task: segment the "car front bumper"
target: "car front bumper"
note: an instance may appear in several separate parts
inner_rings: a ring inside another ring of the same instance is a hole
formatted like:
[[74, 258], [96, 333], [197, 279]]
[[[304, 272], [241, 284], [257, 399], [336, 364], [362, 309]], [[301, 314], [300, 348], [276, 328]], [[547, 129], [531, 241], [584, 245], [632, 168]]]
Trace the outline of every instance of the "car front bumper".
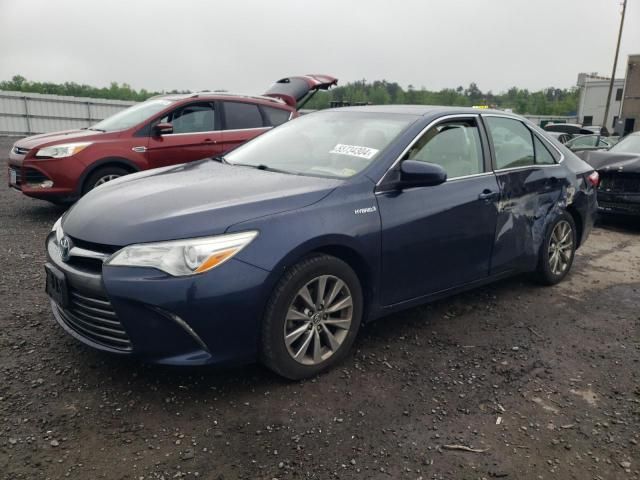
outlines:
[[53, 234], [48, 236], [47, 243], [48, 262], [64, 273], [68, 291], [68, 302], [64, 307], [51, 300], [52, 312], [58, 323], [71, 335], [90, 347], [118, 355], [138, 357], [148, 362], [176, 365], [235, 364], [253, 361], [257, 356], [261, 317], [268, 289], [267, 283], [269, 272], [235, 259], [230, 260], [207, 273], [186, 277], [172, 277], [156, 269], [102, 266], [101, 272], [63, 262]]
[[70, 169], [67, 159], [36, 161], [25, 160], [15, 155], [11, 155], [8, 164], [8, 186], [17, 190], [30, 197], [47, 200], [57, 200], [72, 197], [75, 193], [74, 169]]

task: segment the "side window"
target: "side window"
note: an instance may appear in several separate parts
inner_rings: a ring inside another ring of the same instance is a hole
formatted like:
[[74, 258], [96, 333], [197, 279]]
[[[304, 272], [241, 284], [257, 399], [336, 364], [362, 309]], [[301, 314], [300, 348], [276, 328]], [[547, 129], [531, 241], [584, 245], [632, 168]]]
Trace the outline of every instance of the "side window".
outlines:
[[261, 106], [262, 109], [267, 119], [268, 125], [273, 126], [277, 126], [284, 123], [290, 119], [291, 113], [290, 111], [284, 109], [269, 107]]
[[573, 146], [578, 147], [594, 147], [596, 144], [596, 137], [594, 136], [589, 135], [586, 135], [582, 136], [576, 137], [572, 143]]
[[554, 158], [548, 149], [538, 137], [534, 135], [535, 159], [535, 164], [549, 165], [557, 163]]
[[482, 146], [476, 121], [472, 119], [444, 122], [428, 130], [412, 147], [403, 158], [437, 164], [443, 167], [447, 173], [448, 178], [452, 178], [481, 173], [484, 171], [483, 162]]
[[487, 116], [485, 120], [492, 138], [495, 152], [496, 162], [496, 169], [502, 169], [534, 165], [534, 159], [535, 157], [531, 131], [524, 124], [517, 120], [506, 118]]
[[263, 120], [257, 105], [255, 104], [239, 102], [224, 102], [225, 124], [225, 129], [229, 130], [234, 129], [242, 129], [259, 128], [263, 127]]
[[[193, 133], [211, 131], [216, 130], [215, 119], [215, 113], [213, 105], [209, 103], [198, 103], [186, 105], [172, 112], [170, 120], [173, 126], [173, 134], [186, 133]], [[166, 116], [162, 121], [169, 120]]]

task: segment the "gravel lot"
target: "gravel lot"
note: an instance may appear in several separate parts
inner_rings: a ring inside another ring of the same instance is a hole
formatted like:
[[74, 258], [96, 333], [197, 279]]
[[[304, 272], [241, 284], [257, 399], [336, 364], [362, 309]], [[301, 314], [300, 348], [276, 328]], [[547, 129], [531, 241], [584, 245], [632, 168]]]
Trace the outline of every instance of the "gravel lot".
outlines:
[[[101, 355], [78, 344], [54, 323], [43, 288], [44, 237], [62, 209], [6, 189], [7, 173], [3, 165], [0, 177], [0, 307], [0, 479], [74, 478], [145, 479], [166, 478], [247, 479], [348, 478], [379, 479], [442, 479], [519, 478], [606, 479], [640, 478], [640, 224], [608, 222], [598, 228], [577, 256], [571, 276], [559, 286], [544, 289], [520, 277], [384, 319], [363, 329], [352, 355], [337, 369], [308, 382], [288, 383], [256, 365], [231, 370], [166, 368]], [[450, 450], [446, 445], [470, 446], [474, 451]], [[7, 152], [11, 142], [0, 138], [0, 152]]]

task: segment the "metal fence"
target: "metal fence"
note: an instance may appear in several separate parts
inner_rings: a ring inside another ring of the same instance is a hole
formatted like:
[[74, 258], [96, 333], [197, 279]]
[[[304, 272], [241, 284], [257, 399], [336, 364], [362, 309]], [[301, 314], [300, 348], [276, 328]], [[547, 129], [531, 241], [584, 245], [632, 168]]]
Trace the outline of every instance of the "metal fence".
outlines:
[[15, 135], [23, 136], [48, 132], [87, 127], [136, 103], [127, 101], [53, 95], [7, 91], [0, 91], [0, 135]]

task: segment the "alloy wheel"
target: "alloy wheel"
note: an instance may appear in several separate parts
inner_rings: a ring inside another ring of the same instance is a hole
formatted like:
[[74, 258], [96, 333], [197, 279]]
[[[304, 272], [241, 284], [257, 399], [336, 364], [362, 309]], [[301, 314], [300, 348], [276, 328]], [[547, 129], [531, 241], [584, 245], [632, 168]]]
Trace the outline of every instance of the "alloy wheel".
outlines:
[[351, 326], [353, 315], [353, 301], [351, 293], [346, 283], [338, 277], [331, 275], [321, 275], [306, 283], [296, 294], [287, 311], [284, 326], [284, 337], [286, 348], [293, 359], [304, 365], [316, 365], [322, 363], [334, 354], [340, 348], [348, 334]]
[[105, 175], [101, 177], [95, 182], [94, 187], [94, 188], [99, 186], [112, 180], [116, 179], [120, 177], [120, 175], [114, 174], [108, 174], [110, 175]]
[[570, 263], [573, 249], [573, 229], [567, 220], [562, 220], [555, 225], [550, 238], [548, 250], [548, 256], [549, 268], [554, 275], [561, 275], [566, 271]]

